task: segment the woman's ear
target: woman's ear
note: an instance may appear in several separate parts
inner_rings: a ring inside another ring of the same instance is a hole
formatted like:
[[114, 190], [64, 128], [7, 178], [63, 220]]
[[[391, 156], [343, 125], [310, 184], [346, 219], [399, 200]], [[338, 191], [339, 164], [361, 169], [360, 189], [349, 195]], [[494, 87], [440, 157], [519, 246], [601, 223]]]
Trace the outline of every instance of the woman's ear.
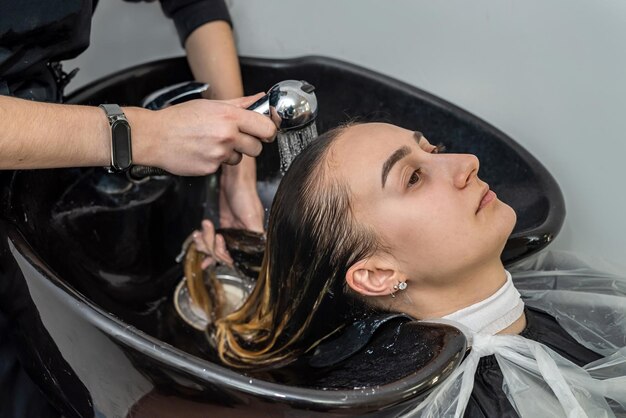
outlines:
[[357, 262], [350, 267], [346, 274], [346, 281], [349, 287], [360, 294], [370, 296], [383, 296], [393, 293], [393, 286], [406, 279], [402, 274], [397, 271], [395, 266], [390, 262], [374, 256]]

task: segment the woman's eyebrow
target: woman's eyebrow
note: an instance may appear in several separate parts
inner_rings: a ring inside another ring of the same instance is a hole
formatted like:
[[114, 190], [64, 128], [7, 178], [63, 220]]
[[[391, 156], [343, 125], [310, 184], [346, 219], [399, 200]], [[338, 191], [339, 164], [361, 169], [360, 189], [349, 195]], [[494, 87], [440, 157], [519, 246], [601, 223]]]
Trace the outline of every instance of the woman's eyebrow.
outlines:
[[384, 188], [387, 177], [394, 164], [411, 153], [411, 149], [407, 146], [402, 146], [391, 154], [389, 158], [384, 162], [382, 169], [382, 174], [381, 178], [382, 184], [382, 188]]
[[422, 133], [418, 131], [414, 131], [413, 134], [413, 136], [418, 146], [423, 138], [423, 134]]

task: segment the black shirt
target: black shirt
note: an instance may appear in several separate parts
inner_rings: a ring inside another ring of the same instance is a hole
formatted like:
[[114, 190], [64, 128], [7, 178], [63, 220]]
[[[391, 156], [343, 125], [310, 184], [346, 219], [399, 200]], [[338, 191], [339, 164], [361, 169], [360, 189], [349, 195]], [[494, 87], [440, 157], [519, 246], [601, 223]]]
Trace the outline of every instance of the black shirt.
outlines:
[[[57, 89], [62, 77], [57, 67], [49, 64], [76, 57], [89, 46], [91, 19], [98, 0], [0, 0], [0, 94], [8, 94], [29, 99], [47, 101], [60, 101], [62, 85]], [[216, 20], [224, 20], [230, 23], [230, 17], [223, 0], [159, 0], [165, 14], [174, 20], [182, 44], [191, 33], [202, 24]]]
[[[481, 358], [475, 376], [474, 387], [467, 406], [465, 417], [478, 418], [500, 417], [505, 418], [518, 416], [503, 391], [503, 375], [494, 355]], [[525, 309], [527, 325], [520, 335], [524, 337], [541, 343], [552, 349], [565, 358], [580, 366], [601, 358], [602, 356], [586, 348], [580, 344], [559, 325], [553, 317], [541, 311], [528, 307]]]

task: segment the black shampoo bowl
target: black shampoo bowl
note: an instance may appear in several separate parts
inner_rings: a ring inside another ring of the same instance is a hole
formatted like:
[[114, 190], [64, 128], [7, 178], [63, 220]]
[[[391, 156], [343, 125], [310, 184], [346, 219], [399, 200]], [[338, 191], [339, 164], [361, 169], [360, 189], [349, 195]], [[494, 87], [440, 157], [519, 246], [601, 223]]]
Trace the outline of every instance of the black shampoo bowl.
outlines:
[[[0, 302], [8, 314], [23, 365], [66, 417], [217, 416], [223, 417], [290, 416], [395, 416], [418, 402], [438, 380], [445, 378], [460, 362], [465, 352], [465, 338], [454, 328], [411, 323], [404, 328], [409, 346], [421, 353], [415, 357], [415, 369], [386, 374], [391, 378], [373, 383], [334, 385], [330, 382], [325, 390], [310, 386], [306, 375], [291, 375], [289, 384], [273, 375], [245, 375], [220, 366], [201, 343], [197, 332], [184, 324], [173, 310], [172, 293], [182, 274], [174, 260], [185, 237], [198, 225], [202, 217], [216, 215], [217, 174], [203, 178], [157, 177], [140, 184], [130, 184], [123, 178], [105, 174], [101, 168], [1, 172], [3, 182]], [[541, 164], [508, 136], [463, 110], [411, 86], [352, 65], [325, 58], [315, 57], [292, 60], [241, 59], [247, 94], [261, 91], [284, 79], [304, 79], [315, 85], [319, 103], [318, 131], [322, 132], [350, 119], [385, 121], [423, 132], [432, 142], [445, 144], [449, 152], [475, 153], [481, 160], [481, 177], [518, 213], [518, 223], [502, 256], [507, 265], [545, 247], [559, 231], [565, 214], [563, 198], [555, 181]], [[69, 98], [69, 102], [89, 104], [114, 103], [137, 106], [145, 96], [161, 87], [192, 79], [188, 68], [182, 57], [146, 64], [116, 74], [85, 87]], [[279, 179], [277, 149], [268, 145], [258, 160], [259, 191], [268, 207]], [[386, 363], [379, 356], [371, 365], [392, 371], [393, 357]]]

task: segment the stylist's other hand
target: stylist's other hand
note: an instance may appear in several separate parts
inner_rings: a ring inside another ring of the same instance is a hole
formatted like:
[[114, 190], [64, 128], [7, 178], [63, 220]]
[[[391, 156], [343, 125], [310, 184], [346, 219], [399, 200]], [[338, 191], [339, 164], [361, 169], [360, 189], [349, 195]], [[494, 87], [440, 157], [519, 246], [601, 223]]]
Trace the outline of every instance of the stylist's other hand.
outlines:
[[233, 261], [226, 247], [225, 241], [222, 235], [216, 233], [213, 223], [208, 220], [202, 220], [202, 230], [197, 230], [192, 233], [193, 240], [198, 251], [208, 255], [202, 262], [201, 268], [205, 269], [209, 266], [219, 262], [220, 263], [233, 267]]
[[220, 224], [222, 228], [230, 228], [245, 229], [257, 232], [263, 232], [264, 220], [264, 209], [257, 191], [256, 176], [256, 167], [254, 159], [246, 156], [237, 166], [223, 166], [220, 182], [219, 204], [220, 212]]
[[[276, 134], [276, 127], [270, 118], [245, 109], [263, 96], [263, 92], [256, 95], [225, 101], [197, 99], [156, 111], [152, 111], [151, 120], [155, 126], [146, 126], [142, 124], [140, 136], [156, 135], [158, 140], [149, 142], [152, 149], [145, 149], [145, 141], [140, 141], [138, 156], [151, 155], [148, 161], [136, 161], [137, 164], [157, 166], [177, 175], [204, 175], [216, 172], [221, 164], [237, 165], [245, 154], [254, 158], [262, 151], [262, 142], [272, 142]], [[133, 154], [135, 154], [135, 141], [133, 141]]]

